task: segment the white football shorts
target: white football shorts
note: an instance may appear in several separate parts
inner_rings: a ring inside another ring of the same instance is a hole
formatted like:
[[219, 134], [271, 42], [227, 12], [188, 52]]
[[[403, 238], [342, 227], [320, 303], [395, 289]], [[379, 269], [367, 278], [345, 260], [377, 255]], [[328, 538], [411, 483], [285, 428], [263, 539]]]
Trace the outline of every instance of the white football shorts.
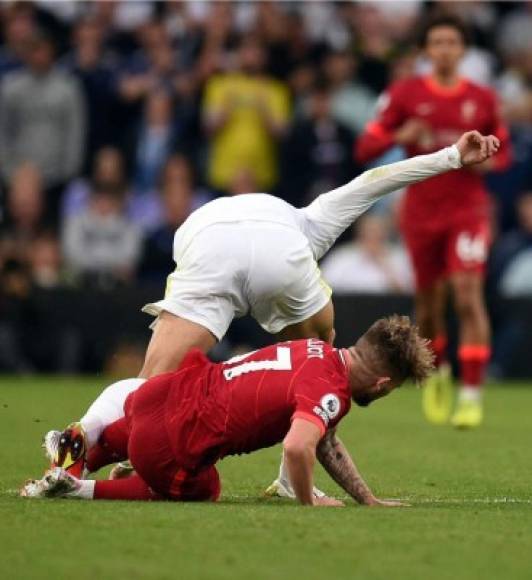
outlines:
[[287, 225], [264, 221], [245, 220], [225, 223], [213, 223], [190, 235], [187, 222], [177, 231], [174, 243], [175, 271], [169, 275], [164, 300], [144, 306], [143, 311], [155, 316], [165, 311], [201, 325], [221, 341], [234, 317], [240, 317], [250, 313], [267, 332], [276, 334], [286, 327], [307, 319], [322, 309], [330, 301], [331, 290], [323, 280], [307, 239], [301, 231]]

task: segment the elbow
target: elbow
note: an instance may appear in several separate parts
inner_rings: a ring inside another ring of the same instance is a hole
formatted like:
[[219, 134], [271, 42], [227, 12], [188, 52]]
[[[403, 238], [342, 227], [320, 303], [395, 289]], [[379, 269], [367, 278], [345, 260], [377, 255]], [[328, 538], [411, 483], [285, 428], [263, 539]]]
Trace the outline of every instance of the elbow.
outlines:
[[311, 445], [307, 443], [303, 442], [291, 441], [285, 441], [283, 444], [283, 449], [285, 458], [289, 461], [300, 461], [309, 457], [315, 455], [315, 448]]

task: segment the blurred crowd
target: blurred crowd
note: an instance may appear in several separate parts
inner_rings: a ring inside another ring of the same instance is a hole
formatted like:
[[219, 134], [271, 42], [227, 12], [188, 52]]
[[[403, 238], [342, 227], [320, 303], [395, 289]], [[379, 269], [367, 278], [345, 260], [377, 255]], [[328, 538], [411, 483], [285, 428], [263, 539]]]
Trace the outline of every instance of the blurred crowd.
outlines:
[[[298, 206], [309, 203], [316, 195], [347, 181], [363, 170], [353, 161], [353, 143], [372, 114], [378, 97], [390, 81], [427, 71], [427, 65], [416, 46], [416, 31], [424, 18], [441, 13], [456, 13], [470, 26], [473, 42], [463, 63], [463, 75], [497, 88], [512, 137], [515, 160], [509, 172], [489, 178], [494, 198], [494, 223], [497, 235], [489, 284], [502, 295], [532, 295], [532, 2], [428, 2], [405, 0], [394, 2], [98, 2], [5, 2], [0, 5], [0, 272], [4, 294], [67, 286], [105, 289], [127, 284], [153, 284], [161, 289], [172, 266], [172, 239], [175, 230], [195, 208], [218, 196], [260, 191], [273, 193]], [[342, 246], [325, 261], [324, 270], [335, 290], [349, 292], [411, 292], [413, 279], [394, 226], [397, 196], [381, 205], [342, 240]], [[402, 151], [394, 150], [378, 163], [401, 158]]]

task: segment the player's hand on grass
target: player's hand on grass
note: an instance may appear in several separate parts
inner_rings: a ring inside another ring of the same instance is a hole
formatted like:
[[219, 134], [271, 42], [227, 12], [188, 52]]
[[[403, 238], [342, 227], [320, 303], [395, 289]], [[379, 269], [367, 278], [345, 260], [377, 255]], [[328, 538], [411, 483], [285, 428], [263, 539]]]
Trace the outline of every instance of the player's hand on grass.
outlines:
[[467, 166], [482, 163], [494, 155], [498, 150], [500, 146], [500, 141], [494, 135], [484, 136], [477, 131], [471, 131], [463, 134], [457, 142], [456, 145], [460, 153], [461, 161], [463, 166]]
[[345, 507], [345, 503], [340, 500], [325, 496], [320, 497], [314, 497], [313, 504], [314, 506], [323, 507]]

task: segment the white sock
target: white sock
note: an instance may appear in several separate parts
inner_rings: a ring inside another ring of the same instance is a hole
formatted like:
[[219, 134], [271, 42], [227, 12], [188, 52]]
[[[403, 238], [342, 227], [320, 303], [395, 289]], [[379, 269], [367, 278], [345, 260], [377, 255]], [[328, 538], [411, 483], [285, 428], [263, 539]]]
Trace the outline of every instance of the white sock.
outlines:
[[116, 382], [107, 387], [92, 404], [87, 411], [85, 415], [81, 418], [80, 422], [87, 436], [87, 443], [89, 448], [95, 445], [104, 429], [110, 424], [124, 416], [124, 404], [127, 397], [130, 393], [138, 389], [146, 380], [142, 378], [132, 378]]
[[469, 401], [480, 402], [482, 398], [482, 388], [477, 386], [463, 385], [459, 392], [459, 401]]
[[80, 486], [77, 490], [65, 494], [65, 497], [84, 499], [88, 500], [88, 499], [92, 500], [94, 498], [95, 480], [79, 480]]
[[289, 478], [288, 472], [285, 466], [284, 458], [284, 454], [282, 454], [279, 470], [278, 480], [283, 483], [284, 486], [290, 488], [291, 490], [291, 484]]

